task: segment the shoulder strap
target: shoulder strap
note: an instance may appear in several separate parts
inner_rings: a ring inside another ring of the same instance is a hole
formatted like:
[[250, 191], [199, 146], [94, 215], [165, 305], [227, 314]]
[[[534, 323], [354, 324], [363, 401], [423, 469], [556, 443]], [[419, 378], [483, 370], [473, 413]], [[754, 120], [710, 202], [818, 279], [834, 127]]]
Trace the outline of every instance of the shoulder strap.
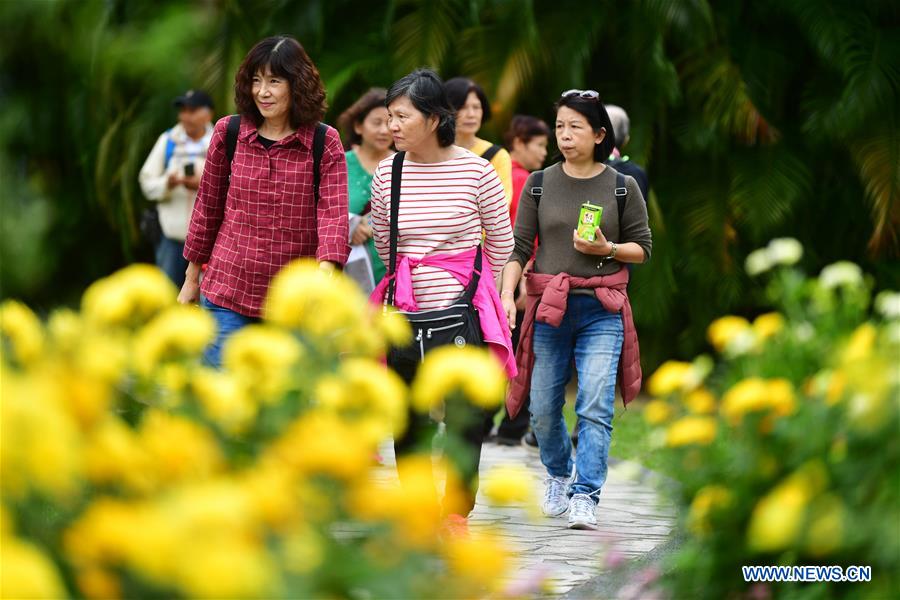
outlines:
[[316, 126], [313, 139], [313, 166], [314, 192], [315, 204], [318, 205], [319, 199], [319, 192], [321, 177], [320, 171], [321, 165], [321, 161], [324, 151], [326, 132], [327, 134], [327, 126], [323, 123], [319, 122]]
[[226, 132], [226, 153], [229, 169], [235, 153], [238, 135], [240, 130], [241, 118], [240, 114], [229, 116]]
[[532, 173], [533, 178], [532, 181], [531, 194], [535, 201], [536, 206], [539, 206], [543, 191], [543, 186], [542, 188], [544, 171], [542, 170], [537, 170]]
[[[399, 204], [401, 188], [403, 163], [405, 156], [405, 150], [395, 153], [392, 163], [391, 185], [389, 261], [388, 274], [391, 275], [395, 274], [398, 237]], [[392, 279], [389, 284], [388, 294], [385, 297], [386, 303], [394, 304], [396, 280]]]
[[170, 162], [173, 156], [175, 148], [175, 142], [171, 135], [171, 129], [166, 132], [166, 142], [164, 160], [164, 169], [167, 169]]
[[481, 158], [483, 158], [488, 161], [491, 161], [496, 154], [500, 151], [502, 147], [496, 144], [493, 144], [481, 154]]
[[616, 183], [615, 194], [617, 203], [619, 227], [619, 234], [620, 240], [622, 235], [622, 226], [623, 218], [627, 197], [627, 189], [625, 183], [625, 177], [622, 173], [617, 171], [616, 178]]

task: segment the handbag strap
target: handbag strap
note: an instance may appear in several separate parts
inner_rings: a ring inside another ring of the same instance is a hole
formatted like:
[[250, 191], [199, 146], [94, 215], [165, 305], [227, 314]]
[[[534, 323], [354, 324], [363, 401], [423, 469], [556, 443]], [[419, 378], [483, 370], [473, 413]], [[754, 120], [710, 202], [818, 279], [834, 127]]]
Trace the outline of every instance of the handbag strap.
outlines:
[[[403, 162], [405, 157], [405, 150], [395, 153], [392, 163], [391, 188], [389, 257], [388, 276], [395, 275], [399, 228], [398, 224]], [[476, 252], [473, 273], [462, 300], [468, 303], [472, 302], [480, 280], [483, 263], [482, 248], [479, 243]], [[388, 286], [388, 291], [385, 297], [385, 304], [394, 304], [396, 288], [396, 277], [391, 277]]]
[[[395, 153], [392, 163], [391, 188], [390, 223], [389, 269], [387, 274], [394, 275], [396, 268], [396, 259], [398, 240], [399, 199], [400, 197], [402, 178], [402, 171], [405, 154], [405, 150]], [[385, 297], [385, 304], [394, 304], [396, 279], [391, 277], [389, 284], [388, 292]]]

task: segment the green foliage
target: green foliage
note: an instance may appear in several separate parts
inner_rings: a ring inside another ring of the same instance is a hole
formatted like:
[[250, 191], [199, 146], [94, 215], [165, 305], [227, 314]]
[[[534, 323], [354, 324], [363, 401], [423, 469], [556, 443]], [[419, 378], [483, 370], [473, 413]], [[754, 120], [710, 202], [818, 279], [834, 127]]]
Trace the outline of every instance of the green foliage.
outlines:
[[[789, 234], [803, 241], [810, 266], [820, 266], [841, 258], [854, 260], [877, 274], [880, 287], [896, 287], [900, 275], [895, 259], [900, 251], [900, 91], [900, 8], [886, 0], [821, 2], [806, 0], [712, 3], [707, 0], [611, 2], [508, 0], [358, 2], [354, 0], [292, 2], [264, 0], [201, 3], [56, 0], [52, 2], [11, 2], [0, 4], [0, 20], [8, 33], [0, 55], [7, 66], [0, 78], [2, 153], [10, 166], [6, 198], [47, 198], [46, 224], [35, 218], [33, 245], [42, 248], [43, 262], [27, 261], [36, 251], [6, 242], [3, 262], [30, 264], [31, 279], [4, 274], [2, 294], [46, 302], [75, 297], [88, 282], [130, 260], [151, 258], [134, 225], [143, 203], [135, 175], [157, 135], [175, 121], [169, 99], [189, 87], [206, 87], [214, 95], [220, 115], [231, 111], [233, 75], [246, 50], [264, 36], [287, 32], [301, 40], [318, 66], [328, 91], [330, 123], [369, 86], [385, 86], [415, 67], [431, 66], [447, 77], [466, 74], [482, 82], [493, 101], [495, 118], [484, 126], [483, 136], [497, 141], [513, 113], [535, 114], [549, 121], [558, 91], [574, 87], [596, 88], [605, 100], [626, 107], [633, 123], [628, 154], [648, 170], [653, 190], [649, 201], [655, 248], [651, 262], [636, 269], [631, 287], [647, 365], [670, 355], [691, 355], [704, 344], [700, 324], [723, 312], [751, 313], [757, 301], [739, 267], [749, 249], [771, 237]], [[7, 229], [23, 230], [26, 217], [12, 205], [3, 208]]]
[[[897, 522], [900, 485], [896, 356], [900, 353], [900, 294], [885, 291], [875, 299], [876, 318], [870, 316], [871, 282], [854, 263], [842, 262], [826, 267], [817, 278], [806, 278], [798, 268], [778, 268], [768, 281], [766, 294], [778, 312], [761, 316], [753, 324], [731, 316], [712, 322], [708, 332], [720, 352], [715, 361], [703, 355], [691, 363], [666, 363], [650, 378], [649, 389], [659, 398], [645, 405], [644, 416], [655, 428], [643, 437], [661, 456], [655, 457], [681, 485], [673, 490], [684, 543], [668, 561], [661, 584], [673, 598], [879, 598], [896, 596], [899, 542], [892, 524]], [[741, 565], [866, 565], [872, 568], [872, 583], [840, 585], [821, 583], [751, 584], [741, 578]]]

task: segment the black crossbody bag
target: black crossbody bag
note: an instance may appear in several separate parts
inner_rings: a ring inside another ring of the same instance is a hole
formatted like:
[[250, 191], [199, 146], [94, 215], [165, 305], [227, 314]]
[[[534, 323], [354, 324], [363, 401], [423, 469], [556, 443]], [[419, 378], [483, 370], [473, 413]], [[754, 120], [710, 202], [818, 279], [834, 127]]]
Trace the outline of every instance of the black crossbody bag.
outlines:
[[[412, 329], [413, 339], [407, 346], [394, 348], [388, 354], [388, 365], [416, 363], [421, 362], [429, 350], [437, 347], [451, 344], [460, 347], [471, 345], [480, 346], [484, 344], [478, 313], [473, 304], [473, 299], [480, 280], [482, 267], [482, 250], [480, 244], [476, 251], [472, 278], [461, 296], [448, 307], [439, 309], [412, 312], [400, 311], [407, 319]], [[403, 163], [406, 152], [398, 152], [394, 157], [392, 165], [391, 196], [389, 274], [395, 275], [398, 237], [399, 204]], [[396, 280], [391, 279], [385, 299], [385, 305], [394, 304]]]

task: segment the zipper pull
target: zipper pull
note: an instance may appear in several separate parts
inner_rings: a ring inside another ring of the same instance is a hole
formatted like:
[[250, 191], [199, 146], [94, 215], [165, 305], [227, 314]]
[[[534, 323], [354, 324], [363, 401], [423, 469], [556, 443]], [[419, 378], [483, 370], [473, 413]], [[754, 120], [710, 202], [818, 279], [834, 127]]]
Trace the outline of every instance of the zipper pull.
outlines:
[[427, 339], [431, 339], [432, 337], [432, 329], [428, 329], [427, 332]]
[[423, 330], [419, 328], [418, 332], [417, 337], [416, 335], [415, 341], [420, 342], [422, 341], [423, 334]]

